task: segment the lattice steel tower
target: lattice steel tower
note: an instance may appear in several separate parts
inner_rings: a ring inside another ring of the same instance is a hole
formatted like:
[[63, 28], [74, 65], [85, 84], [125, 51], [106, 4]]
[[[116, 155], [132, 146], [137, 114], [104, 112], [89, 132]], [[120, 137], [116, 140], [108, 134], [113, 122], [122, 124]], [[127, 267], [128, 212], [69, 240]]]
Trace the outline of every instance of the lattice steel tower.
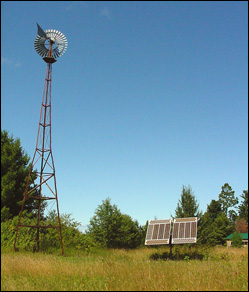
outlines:
[[[66, 37], [59, 31], [50, 29], [43, 31], [37, 23], [38, 31], [34, 44], [35, 49], [47, 64], [44, 88], [37, 136], [36, 147], [28, 177], [25, 190], [14, 244], [14, 252], [16, 249], [16, 245], [18, 233], [20, 227], [28, 227], [37, 229], [36, 236], [36, 250], [39, 251], [40, 235], [40, 228], [58, 228], [59, 232], [62, 254], [64, 254], [62, 239], [60, 217], [56, 181], [54, 162], [52, 153], [51, 134], [51, 94], [52, 72], [52, 64], [57, 61], [58, 58], [64, 54], [67, 48], [68, 44]], [[41, 219], [41, 210], [48, 205], [47, 201], [56, 203], [57, 217], [56, 225], [43, 225]], [[37, 224], [33, 225], [25, 224], [22, 217], [26, 200], [34, 200], [33, 203], [37, 208]], [[29, 183], [31, 176], [35, 170], [37, 177], [33, 187], [29, 188]]]

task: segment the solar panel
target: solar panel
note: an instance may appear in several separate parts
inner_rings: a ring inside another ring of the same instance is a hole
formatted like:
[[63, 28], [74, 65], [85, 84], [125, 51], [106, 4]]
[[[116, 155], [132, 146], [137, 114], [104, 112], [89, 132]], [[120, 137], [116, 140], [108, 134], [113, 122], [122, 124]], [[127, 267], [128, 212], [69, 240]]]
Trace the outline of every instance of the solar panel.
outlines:
[[171, 219], [166, 219], [164, 220], [150, 220], [148, 225], [145, 242], [145, 245], [150, 245], [165, 244], [169, 244], [170, 235], [171, 227]]
[[192, 243], [196, 243], [197, 241], [197, 217], [192, 217], [188, 218], [178, 218], [174, 219], [173, 229], [172, 236], [172, 244]]

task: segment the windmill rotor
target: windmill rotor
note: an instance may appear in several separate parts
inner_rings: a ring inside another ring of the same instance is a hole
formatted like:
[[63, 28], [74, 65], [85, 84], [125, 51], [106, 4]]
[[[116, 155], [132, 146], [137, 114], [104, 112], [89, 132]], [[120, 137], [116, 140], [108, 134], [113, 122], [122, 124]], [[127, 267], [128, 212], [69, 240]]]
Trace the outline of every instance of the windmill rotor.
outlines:
[[38, 31], [34, 42], [34, 46], [37, 53], [42, 57], [44, 61], [48, 63], [52, 63], [56, 62], [58, 58], [64, 54], [67, 48], [68, 44], [67, 40], [64, 34], [57, 30], [49, 29], [44, 31], [39, 25], [37, 22]]

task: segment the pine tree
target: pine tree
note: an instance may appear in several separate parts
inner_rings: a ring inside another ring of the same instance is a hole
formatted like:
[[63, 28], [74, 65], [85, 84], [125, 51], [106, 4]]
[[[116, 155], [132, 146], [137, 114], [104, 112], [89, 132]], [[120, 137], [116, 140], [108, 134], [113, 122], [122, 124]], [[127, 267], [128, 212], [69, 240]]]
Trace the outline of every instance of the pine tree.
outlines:
[[[235, 197], [235, 193], [232, 189], [230, 185], [227, 183], [226, 183], [222, 186], [222, 190], [220, 194], [219, 195], [219, 200], [221, 204], [223, 212], [225, 213], [225, 215], [231, 219], [232, 219], [237, 216], [236, 215], [235, 211], [232, 209], [231, 208], [235, 207], [238, 203], [238, 199], [239, 198]], [[230, 209], [232, 210], [229, 210]]]
[[[20, 211], [30, 167], [29, 161], [30, 159], [28, 155], [21, 146], [20, 139], [14, 139], [13, 136], [9, 136], [8, 132], [5, 130], [1, 130], [1, 221], [11, 218], [19, 214]], [[33, 209], [33, 202], [28, 202], [27, 200], [25, 208], [30, 211]], [[35, 177], [34, 172], [31, 176], [30, 183], [34, 181]]]
[[240, 219], [241, 218], [242, 218], [246, 220], [246, 221], [248, 225], [248, 190], [244, 190], [242, 195], [241, 196], [241, 197], [243, 200], [239, 206], [238, 208], [239, 212]]
[[181, 197], [177, 204], [177, 207], [175, 211], [175, 217], [178, 218], [194, 217], [198, 217], [201, 215], [199, 211], [198, 212], [199, 206], [196, 199], [190, 186], [187, 187], [183, 186], [182, 189]]
[[233, 226], [230, 220], [226, 216], [222, 209], [220, 201], [212, 200], [210, 204], [207, 207], [207, 211], [203, 215], [200, 220], [198, 228], [198, 243], [206, 244], [214, 246], [217, 245], [223, 245], [225, 242], [225, 238], [233, 231]]

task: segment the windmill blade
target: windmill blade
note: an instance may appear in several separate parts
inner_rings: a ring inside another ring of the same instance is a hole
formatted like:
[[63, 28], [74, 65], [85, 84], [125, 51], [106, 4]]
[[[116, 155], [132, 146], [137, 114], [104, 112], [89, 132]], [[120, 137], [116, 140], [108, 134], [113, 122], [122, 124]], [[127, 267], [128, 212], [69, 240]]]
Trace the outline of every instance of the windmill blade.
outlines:
[[60, 56], [60, 52], [59, 52], [58, 48], [55, 48], [53, 51], [53, 55], [55, 59], [59, 57]]
[[46, 56], [47, 55], [48, 55], [49, 50], [45, 47], [45, 43], [46, 39], [37, 35], [36, 40], [35, 38], [34, 46], [37, 53], [42, 57]]

